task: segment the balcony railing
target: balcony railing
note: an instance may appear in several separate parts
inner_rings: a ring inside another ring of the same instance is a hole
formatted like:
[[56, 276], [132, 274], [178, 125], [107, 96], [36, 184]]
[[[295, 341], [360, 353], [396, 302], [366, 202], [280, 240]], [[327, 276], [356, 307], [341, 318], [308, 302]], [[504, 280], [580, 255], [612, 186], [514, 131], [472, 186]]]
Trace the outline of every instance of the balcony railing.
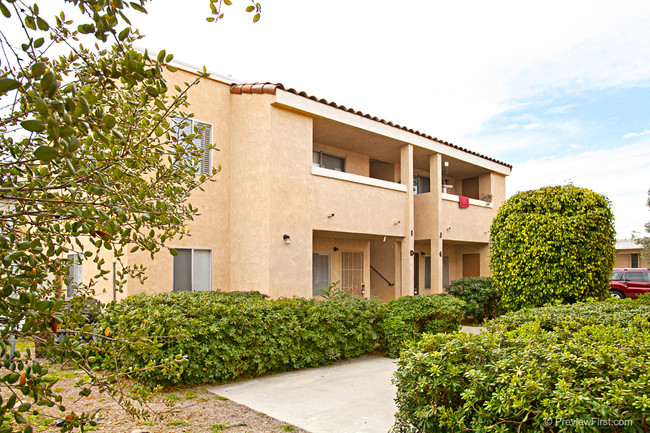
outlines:
[[342, 180], [355, 183], [378, 187], [398, 191], [407, 192], [407, 186], [402, 184], [396, 183], [374, 178], [367, 177], [350, 173], [337, 171], [320, 167], [312, 166], [312, 174], [315, 175], [330, 178]]
[[[493, 203], [481, 200], [469, 198], [469, 204], [474, 206], [478, 206], [482, 207], [491, 208], [493, 207]], [[442, 193], [442, 199], [455, 202], [459, 202], [459, 196], [457, 195], [450, 194], [446, 193]]]

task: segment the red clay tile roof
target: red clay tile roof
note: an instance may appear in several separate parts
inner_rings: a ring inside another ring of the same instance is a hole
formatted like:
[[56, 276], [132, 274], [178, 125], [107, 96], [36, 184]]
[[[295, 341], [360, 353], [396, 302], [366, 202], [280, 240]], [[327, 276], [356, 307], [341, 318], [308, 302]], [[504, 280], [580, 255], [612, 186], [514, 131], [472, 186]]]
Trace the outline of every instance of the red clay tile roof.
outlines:
[[280, 83], [270, 83], [265, 83], [233, 84], [230, 90], [231, 94], [275, 94], [277, 89], [283, 90], [329, 106], [361, 116], [417, 135], [451, 147], [456, 149], [505, 166], [512, 169], [512, 165], [497, 160], [478, 153], [455, 145], [451, 143], [412, 129], [394, 123], [344, 106], [326, 100], [311, 96], [304, 92], [300, 92], [292, 88], [287, 89]]

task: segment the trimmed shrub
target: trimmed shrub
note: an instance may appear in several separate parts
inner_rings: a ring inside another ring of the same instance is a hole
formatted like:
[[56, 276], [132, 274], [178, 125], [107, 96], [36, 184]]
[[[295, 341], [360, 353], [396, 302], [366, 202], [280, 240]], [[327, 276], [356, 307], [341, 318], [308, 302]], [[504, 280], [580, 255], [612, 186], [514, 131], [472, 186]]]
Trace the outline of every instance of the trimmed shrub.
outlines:
[[608, 295], [608, 279], [614, 265], [615, 247], [615, 234], [610, 203], [607, 198], [590, 190], [569, 185], [542, 188], [538, 190], [521, 192], [510, 198], [498, 211], [490, 229], [490, 266], [494, 285], [501, 293], [501, 303], [506, 310], [516, 310], [527, 307], [536, 307], [551, 303], [569, 303], [586, 300], [590, 298], [605, 299]]
[[406, 296], [390, 301], [382, 310], [381, 318], [378, 324], [378, 330], [380, 338], [380, 344], [390, 357], [397, 358], [404, 345], [419, 339], [422, 333], [431, 333], [452, 332], [458, 330], [463, 316], [463, 301], [448, 295], [419, 295], [417, 296]]
[[549, 331], [561, 328], [566, 328], [576, 330], [585, 326], [600, 324], [605, 325], [617, 325], [623, 327], [635, 326], [650, 329], [650, 302], [642, 299], [638, 300], [617, 300], [611, 299], [606, 301], [580, 303], [565, 305], [550, 306], [523, 310], [509, 313], [489, 321], [486, 325], [490, 331], [511, 330], [528, 323], [534, 322], [539, 324], [540, 328]]
[[[395, 378], [398, 410], [394, 432], [509, 432], [620, 431], [650, 432], [647, 416], [650, 410], [650, 332], [627, 329], [619, 326], [589, 325], [576, 330], [566, 328], [548, 332], [542, 329], [539, 323], [529, 323], [505, 333], [426, 335], [417, 343], [402, 352]], [[593, 421], [615, 422], [628, 427], [600, 426]], [[568, 427], [563, 422], [584, 423]]]
[[481, 323], [485, 320], [499, 316], [502, 312], [500, 305], [500, 293], [493, 284], [491, 278], [487, 277], [476, 277], [472, 278], [464, 278], [451, 282], [446, 289], [449, 294], [466, 302], [463, 308], [465, 319], [472, 319], [475, 324]]
[[[142, 335], [177, 336], [176, 338], [162, 338], [157, 341], [159, 348], [153, 356], [133, 351], [118, 351], [119, 361], [124, 365], [131, 365], [133, 370], [144, 369], [136, 374], [137, 378], [149, 384], [166, 386], [183, 384], [187, 385], [217, 382], [299, 368], [326, 365], [337, 360], [364, 355], [372, 351], [377, 339], [374, 326], [379, 314], [380, 302], [348, 296], [342, 296], [319, 302], [302, 298], [271, 300], [265, 300], [256, 295], [237, 295], [209, 292], [183, 292], [154, 295], [136, 295], [112, 306], [102, 320], [103, 326], [111, 329], [116, 338], [125, 338]], [[166, 363], [181, 356], [187, 359], [179, 372], [157, 369], [150, 370], [145, 368]]]

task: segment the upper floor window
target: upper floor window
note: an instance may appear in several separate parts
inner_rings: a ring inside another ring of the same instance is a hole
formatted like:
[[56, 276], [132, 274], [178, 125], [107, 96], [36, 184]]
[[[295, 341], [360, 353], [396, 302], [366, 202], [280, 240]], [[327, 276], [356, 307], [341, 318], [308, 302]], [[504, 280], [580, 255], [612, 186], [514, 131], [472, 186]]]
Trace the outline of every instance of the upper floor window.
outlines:
[[313, 166], [325, 168], [341, 172], [345, 172], [345, 157], [340, 155], [333, 154], [318, 150], [313, 150]]
[[196, 134], [193, 142], [199, 149], [203, 149], [203, 152], [201, 160], [196, 167], [197, 173], [208, 175], [212, 175], [212, 153], [210, 149], [212, 141], [212, 125], [204, 122], [189, 118], [185, 119], [178, 118], [174, 118], [174, 121], [178, 124], [182, 124], [182, 128], [179, 127], [178, 133], [180, 136], [183, 132], [185, 135]]
[[430, 178], [422, 175], [414, 174], [414, 194], [421, 194], [430, 192]]

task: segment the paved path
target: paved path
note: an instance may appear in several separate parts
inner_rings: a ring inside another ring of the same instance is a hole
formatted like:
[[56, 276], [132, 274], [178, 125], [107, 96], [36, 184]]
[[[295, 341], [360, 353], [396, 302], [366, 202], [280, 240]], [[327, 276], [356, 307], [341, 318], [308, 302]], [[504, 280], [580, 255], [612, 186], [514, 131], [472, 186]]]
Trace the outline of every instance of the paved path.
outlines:
[[[374, 356], [367, 356], [359, 358], [341, 361], [330, 366], [305, 369], [258, 378], [210, 388], [212, 392], [280, 420], [300, 427], [313, 433], [386, 433], [393, 426], [395, 413], [397, 409], [394, 401], [396, 389], [391, 380], [396, 368], [395, 360]], [[477, 333], [486, 328], [463, 326], [462, 331], [470, 333]]]
[[394, 360], [375, 356], [367, 356], [338, 362], [330, 366], [298, 370], [210, 388], [210, 391], [278, 419], [303, 428], [313, 433], [386, 433], [393, 425], [396, 406], [394, 400], [397, 391], [390, 381], [396, 368]]

